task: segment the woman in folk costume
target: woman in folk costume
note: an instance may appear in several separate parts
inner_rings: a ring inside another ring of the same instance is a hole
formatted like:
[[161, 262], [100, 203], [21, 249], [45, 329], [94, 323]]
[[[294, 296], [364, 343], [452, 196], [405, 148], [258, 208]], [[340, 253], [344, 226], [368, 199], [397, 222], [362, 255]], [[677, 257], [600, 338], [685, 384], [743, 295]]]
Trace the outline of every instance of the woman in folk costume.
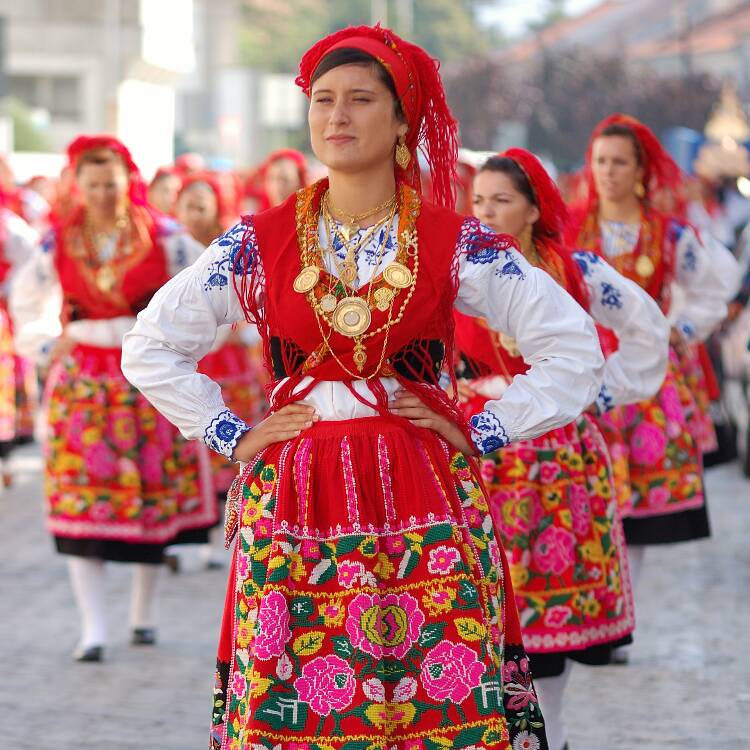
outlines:
[[258, 170], [258, 177], [261, 181], [263, 191], [261, 209], [265, 209], [279, 205], [294, 193], [308, 184], [307, 161], [302, 153], [293, 149], [280, 149], [271, 153]]
[[[140, 175], [126, 147], [111, 136], [80, 136], [67, 149], [82, 201], [57, 223], [25, 266], [19, 271], [12, 290], [11, 305], [19, 347], [29, 356], [50, 365], [45, 396], [47, 421], [45, 483], [49, 524], [58, 552], [67, 556], [70, 576], [82, 620], [82, 636], [74, 658], [85, 661], [100, 661], [106, 639], [105, 560], [135, 563], [130, 623], [133, 643], [154, 643], [155, 635], [152, 609], [157, 574], [165, 545], [215, 524], [218, 513], [211, 488], [209, 459], [204, 446], [187, 442], [125, 379], [119, 366], [122, 337], [159, 287], [204, 250], [172, 221], [152, 211], [145, 203]], [[45, 321], [46, 309], [59, 288], [63, 304], [56, 310], [58, 339], [54, 340]]]
[[[226, 406], [248, 424], [255, 424], [264, 414], [267, 406], [264, 387], [268, 380], [265, 370], [255, 353], [261, 354], [255, 346], [253, 353], [244, 339], [255, 333], [254, 326], [241, 325], [237, 331], [227, 324], [219, 332], [213, 348], [200, 362], [200, 371], [219, 384]], [[207, 246], [227, 228], [221, 218], [226, 216], [219, 184], [212, 173], [195, 172], [187, 177], [179, 193], [176, 205], [176, 217], [190, 233], [203, 247]], [[224, 497], [237, 473], [235, 465], [222, 454], [212, 451], [211, 456], [215, 488], [218, 494]], [[257, 334], [252, 338], [257, 340]]]
[[33, 430], [33, 406], [35, 393], [33, 368], [29, 368], [28, 361], [16, 354], [11, 323], [8, 311], [8, 294], [16, 272], [31, 256], [39, 241], [39, 234], [18, 215], [7, 207], [0, 206], [0, 464], [3, 485], [7, 487], [13, 484], [8, 459], [14, 445], [30, 437]]
[[[516, 442], [480, 460], [481, 470], [488, 491], [493, 518], [508, 556], [524, 641], [543, 710], [551, 750], [567, 747], [561, 713], [563, 693], [572, 661], [595, 665], [608, 663], [612, 648], [630, 637], [634, 624], [633, 602], [624, 541], [612, 479], [609, 453], [592, 414], [585, 413], [576, 421], [533, 439]], [[640, 400], [656, 393], [666, 372], [669, 326], [655, 303], [637, 286], [599, 259], [594, 264], [588, 253], [575, 254], [561, 244], [561, 234], [569, 215], [558, 189], [534, 154], [516, 147], [486, 161], [474, 181], [474, 213], [490, 230], [518, 236], [525, 259], [548, 273], [586, 309], [598, 323], [616, 331], [622, 347], [608, 358], [595, 410]], [[493, 331], [484, 320], [457, 314], [456, 346], [462, 357], [464, 379], [459, 384], [467, 413], [472, 413], [477, 404], [506, 390], [514, 377], [529, 369], [514, 341]], [[572, 380], [567, 386], [572, 393], [577, 386]]]
[[[701, 341], [726, 314], [726, 286], [711, 257], [689, 224], [656, 211], [648, 200], [653, 191], [669, 189], [681, 180], [678, 168], [649, 129], [631, 116], [614, 114], [599, 124], [592, 135], [586, 162], [589, 191], [588, 202], [577, 213], [569, 239], [574, 246], [608, 260], [620, 273], [636, 282], [655, 299], [672, 323], [670, 361], [664, 384], [655, 398], [616, 410], [606, 417], [622, 429], [628, 454], [632, 501], [624, 522], [634, 583], [642, 564], [645, 546], [702, 538], [710, 535], [702, 473], [701, 453], [691, 424], [697, 408], [682, 370], [680, 356], [686, 352], [688, 343]], [[609, 351], [617, 347], [617, 335], [605, 333], [603, 339]], [[670, 304], [672, 287], [680, 289], [677, 304]]]
[[[122, 358], [126, 375], [187, 434], [246, 464], [230, 496], [227, 533], [238, 529], [219, 648], [212, 746], [223, 750], [304, 743], [309, 749], [363, 746], [547, 748], [543, 725], [522, 644], [509, 573], [472, 455], [568, 422], [595, 398], [603, 363], [591, 320], [550, 278], [524, 261], [511, 241], [450, 210], [457, 150], [456, 129], [433, 58], [385, 28], [364, 26], [341, 30], [314, 45], [302, 58], [298, 82], [310, 99], [308, 117], [313, 151], [331, 175], [276, 207], [245, 219], [218, 239], [189, 271], [164, 286], [126, 337]], [[437, 385], [444, 360], [453, 361], [453, 304], [515, 337], [534, 365], [497, 401], [489, 401], [466, 425], [458, 405]], [[258, 322], [274, 382], [270, 416], [252, 429], [224, 406], [218, 386], [190, 371], [211, 345], [218, 325], [247, 318]], [[422, 201], [416, 152], [420, 146], [430, 167], [437, 206]], [[573, 378], [577, 397], [563, 398]]]

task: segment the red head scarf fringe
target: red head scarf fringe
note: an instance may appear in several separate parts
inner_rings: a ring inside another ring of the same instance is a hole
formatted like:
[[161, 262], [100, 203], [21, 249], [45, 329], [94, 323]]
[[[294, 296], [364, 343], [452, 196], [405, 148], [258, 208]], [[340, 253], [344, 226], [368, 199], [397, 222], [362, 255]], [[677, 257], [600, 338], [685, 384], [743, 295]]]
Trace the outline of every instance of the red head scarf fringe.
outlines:
[[357, 49], [370, 55], [383, 65], [391, 77], [409, 127], [405, 141], [413, 157], [406, 171], [395, 166], [397, 181], [404, 181], [421, 193], [420, 174], [417, 151], [421, 150], [430, 167], [433, 200], [436, 204], [452, 209], [455, 204], [456, 165], [458, 157], [458, 128], [448, 106], [439, 72], [439, 62], [431, 57], [421, 48], [402, 39], [392, 31], [379, 25], [350, 27], [336, 32], [316, 43], [303, 55], [296, 82], [309, 98], [311, 91], [311, 83], [315, 70], [326, 55], [336, 49]]

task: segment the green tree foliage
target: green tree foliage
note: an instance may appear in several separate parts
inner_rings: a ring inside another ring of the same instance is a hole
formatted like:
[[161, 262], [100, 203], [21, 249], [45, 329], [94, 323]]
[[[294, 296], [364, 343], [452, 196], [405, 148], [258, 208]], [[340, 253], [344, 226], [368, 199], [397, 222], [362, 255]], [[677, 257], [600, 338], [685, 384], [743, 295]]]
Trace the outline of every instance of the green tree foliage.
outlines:
[[[272, 2], [265, 0], [245, 0], [240, 36], [241, 59], [244, 64], [276, 72], [294, 73], [301, 55], [314, 41], [333, 31], [350, 25], [369, 24], [371, 20], [371, 0], [288, 0]], [[446, 62], [480, 54], [497, 41], [492, 32], [483, 29], [476, 23], [475, 10], [481, 3], [474, 0], [412, 0], [412, 29], [402, 28], [408, 16], [405, 10], [406, 0], [387, 0], [388, 25], [423, 47], [442, 61]]]

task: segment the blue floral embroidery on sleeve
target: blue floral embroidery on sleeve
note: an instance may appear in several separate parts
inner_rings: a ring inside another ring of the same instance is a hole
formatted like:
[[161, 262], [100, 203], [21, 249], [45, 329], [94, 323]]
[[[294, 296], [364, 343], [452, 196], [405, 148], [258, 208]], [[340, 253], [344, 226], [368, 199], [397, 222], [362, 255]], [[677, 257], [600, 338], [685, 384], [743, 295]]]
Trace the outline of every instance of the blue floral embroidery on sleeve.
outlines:
[[578, 251], [573, 253], [573, 257], [577, 263], [582, 272], [585, 277], [589, 277], [592, 273], [590, 266], [596, 265], [601, 263], [601, 258], [596, 253], [589, 251]]
[[498, 267], [495, 271], [495, 275], [500, 276], [515, 276], [522, 280], [525, 280], [526, 276], [520, 266], [517, 257], [511, 251], [507, 250], [505, 252], [505, 261], [502, 266]]
[[54, 251], [56, 244], [56, 238], [54, 230], [48, 230], [44, 235], [41, 241], [41, 248], [44, 253], [50, 253]]
[[696, 336], [696, 332], [695, 328], [689, 321], [683, 320], [678, 320], [675, 325], [675, 326], [682, 334], [685, 338], [690, 341], [694, 340]]
[[237, 265], [237, 261], [241, 252], [249, 253], [249, 257], [245, 260], [244, 273], [251, 273], [255, 256], [256, 239], [254, 225], [249, 217], [248, 217], [222, 234], [212, 244], [217, 246], [223, 250], [219, 258], [208, 265], [206, 278], [204, 284], [205, 291], [218, 290], [222, 289], [228, 285], [229, 279]]
[[682, 256], [682, 269], [687, 272], [693, 272], [696, 270], [698, 261], [697, 255], [694, 247], [691, 242], [688, 246]]
[[621, 292], [615, 287], [607, 282], [602, 282], [601, 286], [602, 292], [601, 304], [605, 307], [616, 309], [622, 309], [623, 305]]
[[496, 415], [486, 409], [470, 418], [469, 423], [472, 429], [472, 438], [475, 445], [482, 455], [493, 452], [509, 444], [510, 440], [505, 429]]
[[604, 414], [612, 410], [615, 406], [614, 398], [608, 389], [606, 384], [602, 384], [595, 401], [599, 415]]
[[234, 451], [239, 440], [250, 428], [246, 423], [227, 409], [214, 418], [206, 429], [204, 435], [204, 442], [212, 449], [232, 460]]

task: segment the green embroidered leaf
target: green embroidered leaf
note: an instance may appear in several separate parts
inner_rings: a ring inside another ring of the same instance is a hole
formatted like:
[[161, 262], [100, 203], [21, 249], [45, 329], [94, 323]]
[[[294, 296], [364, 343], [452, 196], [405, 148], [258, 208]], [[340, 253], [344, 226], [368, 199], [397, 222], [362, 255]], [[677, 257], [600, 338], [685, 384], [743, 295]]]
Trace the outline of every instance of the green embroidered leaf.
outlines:
[[485, 728], [482, 724], [481, 726], [468, 728], [462, 731], [453, 739], [453, 748], [463, 748], [480, 743], [485, 732]]
[[457, 618], [455, 621], [456, 630], [460, 638], [467, 641], [480, 641], [486, 634], [485, 627], [475, 618]]
[[292, 616], [297, 620], [307, 621], [315, 613], [315, 604], [312, 597], [308, 596], [298, 596], [291, 600], [289, 607]]
[[301, 731], [307, 722], [308, 710], [307, 704], [298, 700], [296, 692], [292, 694], [277, 695], [273, 694], [258, 707], [255, 712], [255, 719], [262, 721], [271, 726], [273, 730]]
[[501, 687], [497, 679], [491, 678], [487, 678], [476, 688], [472, 691], [476, 706], [480, 715], [485, 716], [496, 715], [503, 712], [502, 693]]
[[431, 647], [439, 642], [442, 638], [446, 627], [446, 623], [433, 623], [422, 627], [418, 641], [419, 645], [425, 648]]
[[478, 592], [476, 587], [469, 581], [461, 581], [458, 594], [459, 598], [468, 604], [474, 604], [478, 599]]
[[345, 536], [339, 539], [336, 544], [336, 552], [339, 557], [350, 553], [356, 549], [365, 538], [363, 535], [348, 535], [350, 536]]
[[397, 682], [406, 675], [407, 671], [406, 666], [399, 661], [382, 660], [377, 663], [375, 670], [376, 676], [384, 682]]
[[568, 592], [567, 594], [559, 594], [551, 596], [547, 599], [547, 607], [565, 604], [570, 600], [571, 596]]
[[405, 553], [398, 570], [397, 577], [399, 579], [408, 578], [418, 565], [422, 556], [413, 549], [409, 549]]
[[452, 538], [452, 527], [448, 524], [438, 524], [438, 525], [431, 527], [426, 533], [423, 540], [423, 545], [425, 546], [439, 542], [448, 540]]
[[332, 636], [331, 640], [333, 644], [333, 651], [339, 656], [345, 659], [350, 659], [354, 652], [353, 646], [348, 636]]

